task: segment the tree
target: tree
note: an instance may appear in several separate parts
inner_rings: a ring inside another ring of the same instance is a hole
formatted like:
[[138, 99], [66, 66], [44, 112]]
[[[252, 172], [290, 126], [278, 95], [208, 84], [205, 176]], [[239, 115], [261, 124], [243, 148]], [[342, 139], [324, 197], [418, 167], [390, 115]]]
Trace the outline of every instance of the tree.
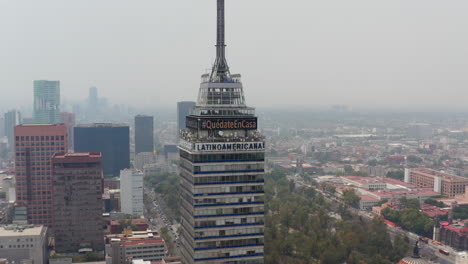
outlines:
[[431, 198], [429, 198], [425, 200], [424, 203], [435, 206], [442, 208], [446, 207], [444, 203], [440, 201], [435, 200]]
[[419, 199], [408, 199], [404, 196], [399, 199], [399, 202], [402, 209], [414, 209], [419, 210], [420, 208], [420, 203]]
[[359, 204], [361, 199], [356, 193], [354, 189], [347, 189], [343, 191], [343, 199], [344, 203], [355, 208], [359, 208]]
[[407, 156], [407, 161], [409, 162], [416, 163], [420, 163], [422, 162], [422, 158], [419, 157], [414, 155], [411, 155]]
[[387, 171], [386, 177], [392, 178], [400, 180], [404, 180], [404, 171], [389, 171], [388, 173]]

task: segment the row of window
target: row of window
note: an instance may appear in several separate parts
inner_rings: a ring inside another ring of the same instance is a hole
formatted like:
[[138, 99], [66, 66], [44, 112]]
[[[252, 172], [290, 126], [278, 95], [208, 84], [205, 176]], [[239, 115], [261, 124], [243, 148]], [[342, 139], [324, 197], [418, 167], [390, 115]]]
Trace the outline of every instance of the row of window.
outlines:
[[[34, 151], [30, 152], [31, 156], [47, 156], [45, 157], [51, 156], [58, 152], [62, 152], [66, 149], [63, 147], [56, 147], [55, 149], [53, 148], [49, 149], [54, 152], [46, 152]], [[27, 151], [27, 148], [19, 147], [16, 148], [17, 154], [21, 154], [18, 156], [22, 156], [23, 153], [18, 153], [21, 151]], [[24, 160], [26, 159], [21, 159]]]
[[232, 193], [253, 192], [259, 192], [263, 191], [263, 185], [261, 184], [262, 185], [247, 186], [243, 185], [241, 186], [211, 187], [194, 188], [194, 194], [200, 194], [221, 193]]
[[64, 136], [62, 134], [61, 136], [57, 135], [55, 136], [16, 136], [16, 141], [42, 141], [47, 140], [45, 141], [54, 140], [64, 140]]
[[250, 224], [263, 224], [264, 220], [263, 219], [265, 218], [256, 216], [252, 217], [236, 218], [234, 218], [221, 219], [217, 220], [195, 221], [195, 227], [202, 227], [221, 226], [229, 225]]
[[212, 162], [235, 161], [252, 161], [250, 160], [258, 161], [262, 161], [266, 158], [264, 153], [244, 153], [222, 154], [190, 154], [184, 151], [180, 152], [181, 157], [188, 159], [188, 160], [196, 163], [199, 162]]
[[238, 257], [245, 256], [263, 254], [263, 246], [262, 248], [258, 248], [253, 250], [234, 250], [227, 252], [221, 252], [217, 251], [213, 252], [206, 252], [200, 253], [202, 252], [197, 252], [195, 255], [195, 260], [204, 260], [220, 258], [226, 258], [240, 256]]
[[204, 231], [199, 231], [195, 232], [195, 238], [212, 237], [234, 236], [236, 235], [259, 234], [265, 233], [264, 232], [264, 228], [262, 227], [255, 227], [251, 228], [233, 229], [224, 230]]
[[201, 242], [197, 242], [196, 244], [196, 248], [201, 249], [221, 248], [226, 247], [238, 247], [252, 245], [257, 245], [265, 243], [263, 238], [251, 238], [249, 239], [243, 239], [229, 240], [219, 241]]
[[[29, 143], [30, 142], [22, 143], [15, 143], [16, 147], [23, 146], [21, 147], [38, 146], [63, 146], [65, 145], [63, 141], [59, 142], [49, 142], [33, 143], [35, 142]], [[38, 150], [39, 148], [35, 147], [37, 148], [30, 148], [31, 151]], [[40, 148], [43, 150], [44, 150], [44, 147]]]
[[254, 205], [254, 207], [231, 208], [227, 208], [209, 209], [201, 208], [196, 210], [195, 216], [219, 215], [240, 214], [253, 213], [257, 213], [264, 212], [264, 206], [258, 206]]
[[214, 198], [208, 198], [194, 199], [195, 204], [215, 204], [236, 203], [247, 203], [254, 202], [263, 201], [263, 195], [261, 196], [254, 196], [242, 197]]

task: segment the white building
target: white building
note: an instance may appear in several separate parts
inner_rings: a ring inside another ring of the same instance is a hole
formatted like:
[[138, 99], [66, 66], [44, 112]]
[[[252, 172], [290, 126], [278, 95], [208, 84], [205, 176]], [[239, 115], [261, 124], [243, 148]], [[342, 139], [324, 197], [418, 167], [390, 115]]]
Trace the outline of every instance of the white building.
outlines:
[[123, 213], [132, 215], [138, 217], [142, 216], [144, 212], [143, 195], [143, 172], [129, 169], [125, 169], [120, 171], [120, 177], [121, 199], [121, 212]]
[[10, 176], [7, 176], [3, 178], [2, 183], [2, 190], [5, 194], [5, 199], [7, 202], [14, 203], [15, 199], [16, 199], [15, 186], [15, 181], [14, 177]]
[[47, 245], [48, 241], [47, 236], [47, 227], [41, 226], [34, 226], [30, 225], [26, 226], [18, 225], [0, 226], [0, 257], [6, 259], [11, 263], [23, 263], [44, 264], [48, 263]]

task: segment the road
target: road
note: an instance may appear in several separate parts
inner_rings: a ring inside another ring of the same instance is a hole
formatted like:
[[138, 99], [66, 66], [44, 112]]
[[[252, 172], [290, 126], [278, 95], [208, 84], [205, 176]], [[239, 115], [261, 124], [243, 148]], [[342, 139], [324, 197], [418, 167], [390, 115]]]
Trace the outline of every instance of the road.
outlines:
[[179, 238], [177, 232], [177, 228], [179, 225], [175, 220], [168, 217], [166, 213], [167, 207], [164, 201], [159, 194], [155, 193], [151, 188], [144, 188], [145, 197], [145, 217], [150, 220], [150, 228], [153, 230], [157, 230], [160, 235], [161, 231], [161, 228], [166, 227], [168, 228], [168, 233], [171, 237], [172, 242], [167, 242], [168, 252], [169, 250], [169, 255], [176, 256], [180, 256], [179, 247]]

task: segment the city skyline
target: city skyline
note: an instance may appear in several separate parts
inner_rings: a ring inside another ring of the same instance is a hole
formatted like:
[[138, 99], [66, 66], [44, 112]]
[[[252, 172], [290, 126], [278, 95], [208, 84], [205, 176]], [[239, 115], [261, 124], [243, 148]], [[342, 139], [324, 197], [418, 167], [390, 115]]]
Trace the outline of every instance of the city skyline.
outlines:
[[[256, 88], [247, 91], [248, 103], [256, 106], [347, 104], [353, 106], [382, 107], [426, 107], [466, 109], [463, 99], [468, 81], [465, 76], [467, 55], [465, 46], [466, 38], [461, 33], [468, 20], [462, 12], [467, 3], [457, 2], [450, 6], [434, 1], [393, 2], [382, 4], [366, 0], [336, 3], [318, 3], [302, 0], [295, 3], [238, 0], [235, 5], [226, 3], [233, 10], [227, 18], [227, 24], [232, 28], [227, 49], [233, 68], [243, 69], [243, 79]], [[108, 9], [109, 0], [98, 3], [86, 1], [65, 4], [47, 0], [36, 3], [6, 2], [0, 12], [0, 29], [10, 41], [0, 44], [0, 54], [4, 59], [0, 69], [7, 77], [0, 80], [1, 90], [13, 89], [19, 93], [3, 95], [0, 104], [10, 108], [30, 104], [33, 98], [22, 94], [30, 94], [33, 79], [60, 79], [63, 99], [84, 99], [90, 86], [98, 86], [101, 95], [119, 103], [134, 105], [170, 105], [174, 102], [188, 100], [197, 96], [193, 89], [200, 73], [195, 69], [209, 69], [214, 61], [212, 50], [214, 9], [208, 1], [193, 2], [182, 0], [160, 3], [146, 0], [136, 5], [116, 1]], [[297, 96], [283, 97], [284, 87]], [[243, 17], [239, 22], [233, 23], [235, 17]], [[266, 94], [270, 95], [268, 101], [261, 99]]]

